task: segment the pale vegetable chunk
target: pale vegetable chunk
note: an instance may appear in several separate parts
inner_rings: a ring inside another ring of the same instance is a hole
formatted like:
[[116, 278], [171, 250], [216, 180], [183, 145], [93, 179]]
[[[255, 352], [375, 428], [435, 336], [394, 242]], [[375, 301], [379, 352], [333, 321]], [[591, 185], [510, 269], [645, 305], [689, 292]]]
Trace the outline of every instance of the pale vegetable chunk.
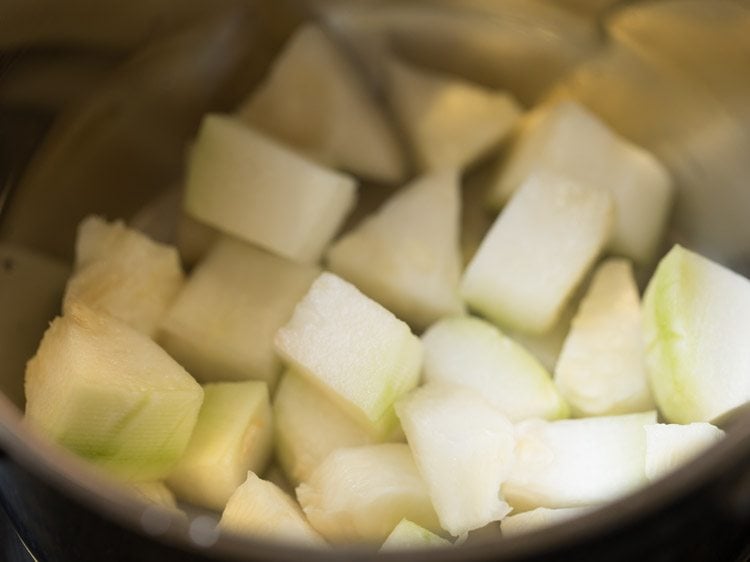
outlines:
[[344, 221], [356, 199], [356, 181], [352, 178], [322, 167], [302, 157], [234, 119], [218, 115], [208, 115], [204, 119], [189, 158], [184, 205], [185, 211], [200, 221], [243, 240], [260, 246], [282, 256], [301, 262], [315, 262]]
[[149, 338], [110, 316], [98, 313], [81, 305], [71, 304], [65, 316], [55, 319], [45, 334], [36, 354], [27, 365], [25, 384], [26, 396], [26, 420], [35, 427], [63, 446], [118, 476], [134, 480], [157, 480], [167, 475], [184, 451], [196, 421], [203, 398], [203, 390], [188, 373]]
[[606, 190], [550, 174], [529, 176], [494, 223], [464, 274], [461, 292], [469, 305], [499, 324], [516, 330], [537, 333], [545, 332], [553, 326], [570, 297], [606, 243], [613, 219], [611, 198]]
[[272, 388], [281, 370], [281, 363], [275, 354], [273, 341], [277, 330], [290, 319], [297, 303], [305, 294], [319, 273], [318, 267], [295, 263], [234, 239], [222, 238], [205, 259], [194, 271], [164, 319], [158, 337], [164, 348], [202, 382], [225, 381], [254, 379], [265, 380]]
[[267, 384], [258, 380], [244, 382], [216, 383], [204, 385], [204, 401], [194, 430], [184, 454], [167, 479], [167, 483], [180, 499], [205, 508], [222, 511], [233, 492], [243, 483], [249, 471], [260, 472], [264, 469], [271, 455], [273, 434], [270, 403]]
[[367, 297], [351, 284], [330, 273], [324, 272], [313, 284], [305, 297], [297, 306], [290, 322], [278, 331], [276, 337], [276, 350], [294, 369], [327, 393], [375, 434], [389, 425], [383, 421], [390, 415], [396, 423], [393, 407], [395, 401], [418, 384], [422, 360], [421, 341], [412, 334], [408, 326], [380, 305]]
[[452, 546], [449, 541], [404, 518], [393, 530], [379, 549], [383, 551], [427, 548], [431, 548], [448, 547]]
[[321, 390], [301, 376], [287, 370], [280, 382], [273, 403], [276, 458], [292, 483], [297, 484], [308, 479], [316, 468], [333, 450], [371, 444], [374, 439], [370, 432], [344, 411]]
[[325, 547], [326, 543], [307, 521], [298, 504], [273, 483], [261, 479], [252, 472], [248, 472], [246, 481], [233, 493], [226, 505], [219, 524], [221, 530], [239, 534], [248, 534], [253, 536], [301, 546]]
[[654, 424], [645, 426], [646, 438], [646, 476], [652, 481], [664, 476], [683, 465], [724, 438], [724, 432], [713, 425], [703, 422], [697, 422], [685, 425], [669, 424]]
[[671, 178], [665, 168], [651, 154], [620, 137], [583, 106], [574, 101], [565, 101], [541, 107], [528, 118], [514, 147], [491, 189], [489, 199], [493, 207], [500, 208], [531, 174], [544, 172], [557, 174], [571, 180], [608, 190], [612, 195], [616, 212], [616, 221], [609, 247], [615, 252], [641, 263], [648, 263], [654, 258], [668, 219], [673, 193]]
[[513, 427], [506, 417], [485, 401], [481, 395], [462, 387], [432, 383], [417, 390], [398, 402], [396, 408], [416, 463], [426, 483], [442, 527], [453, 536], [459, 536], [492, 522], [501, 520], [511, 510], [500, 494], [501, 485], [510, 474], [514, 461], [514, 444]]
[[221, 233], [216, 229], [199, 221], [181, 211], [177, 220], [176, 233], [176, 244], [182, 260], [186, 267], [191, 268], [202, 260], [221, 237]]
[[130, 487], [136, 495], [145, 501], [161, 507], [174, 510], [178, 509], [174, 495], [164, 482], [160, 481], [154, 481], [150, 482], [138, 482], [130, 484]]
[[358, 75], [358, 71], [318, 26], [307, 24], [300, 28], [289, 40], [285, 49], [275, 62], [267, 79], [240, 108], [239, 117], [328, 166], [345, 169], [353, 173], [372, 179], [387, 182], [399, 182], [406, 174], [404, 158], [388, 117]]
[[422, 337], [424, 352], [423, 376], [425, 381], [450, 383], [470, 388], [483, 395], [487, 401], [514, 422], [533, 417], [552, 419], [568, 416], [568, 407], [559, 394], [549, 374], [536, 359], [521, 346], [502, 334], [496, 327], [480, 319], [468, 317], [457, 317], [442, 320], [431, 327]]
[[163, 316], [182, 286], [184, 278], [177, 249], [153, 241], [140, 232], [126, 227], [122, 221], [109, 223], [100, 217], [90, 215], [80, 223], [76, 245], [76, 268], [67, 285], [64, 301], [64, 310], [68, 309], [72, 303], [80, 302], [95, 310], [112, 315], [149, 336], [154, 334]]
[[560, 355], [555, 372], [555, 382], [577, 417], [623, 414], [653, 410], [655, 406], [649, 387], [646, 372], [640, 297], [629, 260], [609, 259], [598, 267], [588, 291], [582, 301]]
[[297, 488], [297, 497], [312, 526], [331, 542], [346, 543], [363, 541], [380, 544], [386, 539], [398, 522], [406, 518], [429, 530], [438, 531], [440, 526], [427, 490], [406, 444], [381, 444], [334, 451], [313, 473], [309, 479]]
[[750, 329], [750, 281], [743, 277], [678, 245], [663, 258], [649, 284], [644, 297], [644, 325], [648, 374], [657, 404], [665, 419], [674, 423], [686, 423], [711, 420], [750, 401]]
[[462, 264], [459, 247], [461, 198], [458, 171], [446, 170], [419, 178], [395, 194], [374, 214], [369, 216], [354, 230], [335, 243], [328, 252], [327, 259], [330, 270], [353, 283], [366, 294], [418, 329], [422, 329], [443, 316], [463, 313], [463, 306], [458, 289]]
[[644, 426], [656, 422], [656, 412], [549, 422], [538, 420], [529, 420], [516, 425], [516, 462], [511, 475], [503, 486], [503, 493], [512, 508], [523, 511], [538, 507], [559, 508], [598, 505], [615, 499], [647, 483], [645, 472], [646, 443]]
[[505, 518], [500, 524], [501, 529], [503, 536], [514, 536], [537, 530], [578, 517], [589, 511], [589, 508], [577, 508], [560, 508], [556, 509], [542, 508], [538, 508], [522, 513], [511, 515]]
[[501, 91], [490, 90], [458, 78], [422, 71], [394, 59], [390, 62], [388, 88], [390, 101], [399, 120], [406, 132], [421, 169], [426, 170], [448, 167], [463, 168], [477, 160], [502, 141], [512, 128], [521, 112], [521, 108], [511, 95]]

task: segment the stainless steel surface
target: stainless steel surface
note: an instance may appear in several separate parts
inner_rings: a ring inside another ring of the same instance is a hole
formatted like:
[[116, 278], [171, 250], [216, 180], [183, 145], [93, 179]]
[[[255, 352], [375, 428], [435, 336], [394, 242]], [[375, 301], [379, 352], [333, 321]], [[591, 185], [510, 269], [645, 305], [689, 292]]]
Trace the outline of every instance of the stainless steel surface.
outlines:
[[[374, 83], [378, 83], [378, 54], [389, 48], [412, 61], [512, 91], [527, 104], [552, 97], [573, 96], [583, 101], [624, 135], [650, 148], [668, 164], [679, 184], [681, 194], [672, 236], [750, 273], [750, 185], [750, 14], [746, 3], [727, 0], [672, 0], [626, 4], [610, 0], [566, 0], [559, 5], [553, 0], [322, 1], [303, 6], [296, 2], [202, 1], [115, 2], [11, 0], [0, 5], [0, 49], [7, 58], [0, 65], [0, 114], [25, 115], [19, 122], [3, 121], [3, 146], [21, 149], [12, 140], [35, 123], [40, 134], [54, 114], [56, 120], [21, 180], [21, 156], [8, 157], [0, 178], [0, 241], [17, 243], [54, 257], [70, 256], [75, 224], [90, 210], [129, 217], [146, 201], [180, 180], [184, 153], [201, 115], [210, 108], [229, 110], [257, 81], [287, 34], [310, 7], [352, 51]], [[581, 522], [488, 546], [479, 545], [462, 552], [462, 560], [520, 557], [587, 540], [652, 513], [741, 462], [750, 448], [750, 416], [738, 414], [726, 440], [706, 455], [668, 479], [613, 506], [582, 518]], [[23, 465], [124, 526], [144, 530], [145, 507], [82, 463], [38, 438], [21, 422], [18, 361], [0, 366], [0, 443]], [[302, 553], [236, 537], [217, 538], [186, 521], [163, 514], [159, 540], [235, 559], [247, 554], [292, 560]], [[738, 485], [737, 504], [726, 509], [750, 513], [750, 492]], [[457, 559], [453, 552], [429, 554], [431, 560]], [[343, 553], [339, 559], [368, 559], [369, 553]], [[79, 83], [57, 85], [66, 74]]]

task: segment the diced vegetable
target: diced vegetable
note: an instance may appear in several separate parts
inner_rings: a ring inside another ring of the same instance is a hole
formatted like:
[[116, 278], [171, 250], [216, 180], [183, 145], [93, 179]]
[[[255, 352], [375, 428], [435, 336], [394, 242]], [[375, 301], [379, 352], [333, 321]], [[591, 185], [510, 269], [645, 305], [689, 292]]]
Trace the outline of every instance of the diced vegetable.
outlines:
[[297, 503], [273, 483], [261, 479], [250, 471], [246, 480], [231, 496], [223, 512], [219, 525], [220, 530], [236, 533], [244, 533], [260, 538], [270, 539], [299, 546], [318, 547], [325, 547], [326, 543], [309, 524]]
[[381, 546], [381, 551], [413, 549], [422, 548], [428, 548], [451, 547], [451, 542], [404, 518], [394, 529]]
[[469, 305], [499, 324], [521, 331], [541, 333], [551, 329], [565, 305], [608, 239], [612, 222], [612, 202], [608, 191], [554, 175], [543, 174], [530, 176], [496, 220], [464, 274], [461, 292]]
[[664, 476], [684, 464], [716, 443], [724, 437], [724, 431], [708, 423], [702, 422], [697, 422], [686, 425], [668, 424], [651, 424], [645, 426], [646, 438], [646, 476], [652, 481]]
[[655, 411], [628, 415], [548, 422], [537, 420], [522, 421], [516, 428], [516, 462], [511, 475], [502, 487], [503, 493], [514, 510], [529, 510], [538, 507], [558, 508], [597, 505], [613, 500], [647, 483], [645, 472], [646, 443], [644, 426], [656, 422]]
[[298, 264], [233, 239], [223, 238], [195, 270], [164, 319], [158, 338], [164, 348], [202, 382], [256, 379], [265, 380], [272, 388], [281, 370], [281, 364], [274, 351], [273, 342], [276, 331], [291, 318], [295, 305], [305, 294], [319, 273], [319, 269], [313, 266]]
[[555, 382], [577, 416], [614, 415], [652, 410], [655, 406], [648, 384], [646, 372], [640, 299], [630, 263], [622, 259], [611, 259], [599, 266], [575, 317], [559, 358], [555, 372]]
[[544, 172], [557, 174], [573, 181], [609, 190], [615, 203], [616, 219], [610, 247], [614, 252], [627, 256], [640, 263], [649, 263], [654, 257], [665, 228], [672, 201], [672, 184], [668, 172], [651, 154], [621, 138], [582, 105], [572, 101], [565, 101], [541, 107], [529, 118], [491, 190], [489, 200], [493, 207], [500, 208], [531, 174]]
[[540, 507], [527, 512], [511, 515], [505, 518], [500, 525], [503, 536], [513, 536], [541, 529], [579, 516], [589, 511], [589, 508], [562, 508], [552, 509]]
[[[369, 431], [344, 411], [322, 391], [303, 377], [290, 370], [285, 373], [278, 387], [273, 405], [276, 455], [288, 478], [295, 484], [308, 480], [315, 468], [334, 450], [371, 444], [375, 440]], [[379, 433], [387, 434], [387, 428]]]
[[458, 289], [461, 266], [459, 245], [460, 221], [460, 189], [458, 171], [446, 170], [416, 180], [391, 197], [376, 213], [366, 218], [362, 224], [333, 245], [327, 253], [328, 265], [333, 272], [350, 281], [366, 294], [418, 329], [422, 329], [443, 316], [463, 313], [463, 306]]
[[239, 117], [330, 167], [338, 167], [371, 179], [394, 183], [403, 180], [406, 172], [404, 158], [388, 117], [361, 79], [356, 68], [318, 26], [307, 24], [300, 28], [288, 42], [284, 51], [276, 61], [266, 81], [252, 94], [239, 111]]
[[399, 522], [406, 518], [430, 530], [436, 531], [441, 528], [426, 487], [415, 464], [408, 446], [404, 444], [382, 444], [334, 451], [313, 473], [309, 479], [297, 488], [297, 496], [312, 526], [331, 542], [342, 543], [361, 541], [381, 544]]
[[677, 245], [662, 259], [644, 295], [644, 324], [648, 373], [655, 399], [662, 414], [669, 422], [686, 423], [711, 420], [750, 400], [750, 332], [750, 280]]
[[130, 484], [131, 489], [137, 494], [137, 496], [150, 503], [169, 509], [178, 510], [174, 495], [168, 487], [161, 481], [152, 481], [150, 482], [138, 482]]
[[322, 167], [300, 156], [234, 119], [214, 114], [205, 117], [190, 155], [184, 204], [185, 211], [198, 220], [250, 243], [254, 243], [282, 256], [301, 262], [315, 262], [344, 221], [356, 198], [356, 184], [353, 178]]
[[496, 410], [477, 393], [462, 387], [434, 383], [418, 389], [399, 402], [396, 408], [419, 470], [426, 483], [442, 527], [453, 536], [459, 536], [492, 522], [501, 520], [511, 510], [500, 494], [500, 486], [510, 474], [514, 461], [514, 445], [513, 426], [502, 413]]
[[127, 228], [122, 221], [109, 223], [97, 216], [88, 216], [79, 226], [76, 247], [76, 269], [68, 282], [64, 302], [65, 310], [73, 303], [82, 303], [95, 310], [112, 315], [149, 336], [154, 334], [160, 321], [182, 286], [184, 278], [177, 249], [153, 241], [138, 231]]
[[199, 506], [221, 511], [234, 491], [245, 481], [248, 471], [259, 473], [264, 469], [271, 455], [273, 432], [267, 383], [256, 381], [245, 382], [216, 383], [204, 385], [204, 399], [195, 428], [184, 454], [168, 477], [167, 483], [179, 498]]
[[376, 435], [389, 425], [388, 416], [396, 423], [393, 405], [396, 400], [417, 385], [422, 362], [421, 341], [412, 334], [407, 325], [381, 306], [367, 297], [349, 283], [330, 273], [324, 272], [313, 284], [306, 296], [297, 306], [291, 321], [277, 332], [276, 339], [276, 350], [295, 370], [327, 393]]
[[422, 337], [425, 352], [423, 374], [425, 381], [451, 383], [470, 388], [483, 395], [487, 401], [513, 421], [534, 417], [553, 419], [568, 416], [568, 406], [559, 394], [548, 372], [521, 346], [505, 336], [494, 326], [480, 319], [468, 317], [456, 317], [442, 320], [431, 327]]
[[221, 233], [216, 229], [193, 218], [182, 212], [177, 220], [176, 235], [176, 244], [182, 260], [186, 267], [190, 268], [202, 260], [206, 256], [213, 246], [221, 237]]
[[203, 391], [190, 375], [149, 338], [110, 316], [98, 313], [81, 305], [71, 303], [65, 316], [55, 319], [46, 333], [35, 356], [29, 361], [26, 372], [26, 419], [34, 426], [65, 447], [117, 475], [132, 480], [157, 480], [167, 475], [184, 451], [196, 421], [203, 398]]
[[498, 145], [513, 127], [521, 111], [520, 107], [513, 97], [505, 92], [487, 89], [458, 78], [426, 72], [392, 58], [389, 65], [389, 97], [397, 117], [407, 134], [422, 170], [430, 170], [449, 167], [463, 168], [472, 163]]

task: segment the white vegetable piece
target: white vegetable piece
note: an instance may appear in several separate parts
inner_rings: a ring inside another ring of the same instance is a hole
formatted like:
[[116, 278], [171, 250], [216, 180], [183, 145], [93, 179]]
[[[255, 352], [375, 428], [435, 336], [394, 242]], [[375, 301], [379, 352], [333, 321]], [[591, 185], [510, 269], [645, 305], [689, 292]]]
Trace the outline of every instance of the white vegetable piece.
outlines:
[[333, 272], [355, 284], [363, 292], [418, 329], [423, 329], [442, 316], [462, 313], [464, 309], [458, 289], [462, 265], [459, 246], [461, 198], [458, 171], [446, 170], [416, 180], [391, 197], [378, 211], [333, 245], [327, 253], [328, 265]]
[[271, 455], [273, 434], [270, 404], [267, 383], [258, 381], [211, 383], [204, 386], [204, 400], [194, 430], [184, 454], [166, 480], [168, 484], [178, 497], [195, 505], [218, 511], [223, 510], [230, 496], [245, 481], [248, 471], [259, 473], [264, 469]]
[[239, 117], [328, 166], [341, 168], [370, 179], [394, 183], [403, 180], [406, 172], [404, 158], [388, 117], [358, 75], [358, 71], [318, 26], [307, 24], [300, 28], [289, 40], [284, 50], [274, 64], [267, 79], [239, 109]]
[[315, 468], [334, 450], [371, 444], [374, 440], [371, 434], [352, 417], [343, 411], [337, 404], [315, 385], [290, 370], [285, 373], [279, 384], [273, 403], [276, 457], [279, 463], [292, 483], [298, 484], [302, 481], [308, 480]]
[[363, 541], [381, 544], [399, 522], [406, 518], [429, 530], [438, 531], [440, 526], [427, 489], [417, 469], [408, 446], [404, 444], [382, 444], [334, 451], [313, 473], [311, 477], [297, 488], [297, 496], [312, 526], [331, 542], [344, 543]]
[[509, 475], [514, 462], [514, 444], [513, 427], [507, 418], [472, 390], [456, 386], [433, 383], [416, 390], [398, 403], [396, 408], [417, 465], [427, 485], [442, 527], [452, 535], [461, 536], [471, 530], [480, 528], [493, 521], [500, 521], [511, 510], [500, 494], [501, 485]]
[[604, 246], [609, 235], [613, 217], [611, 198], [606, 190], [550, 174], [542, 174], [529, 177], [494, 223], [465, 272], [462, 283], [462, 294], [469, 305], [499, 324], [521, 331], [541, 333], [550, 329], [559, 317], [563, 308]]
[[327, 547], [326, 543], [310, 525], [296, 502], [273, 483], [261, 479], [250, 471], [246, 480], [231, 496], [223, 512], [219, 525], [221, 530], [239, 534], [248, 534], [260, 538], [269, 539], [298, 546]]
[[647, 483], [644, 469], [646, 450], [644, 425], [656, 422], [656, 412], [649, 412], [627, 415], [549, 422], [538, 420], [529, 420], [516, 425], [516, 462], [511, 475], [503, 486], [503, 493], [513, 509], [528, 510], [538, 507], [558, 508], [596, 505], [613, 500]]
[[217, 115], [208, 115], [204, 119], [189, 158], [184, 205], [185, 211], [196, 219], [222, 231], [296, 261], [315, 262], [338, 230], [354, 204], [357, 184], [354, 179], [309, 161], [235, 119]]
[[487, 401], [514, 422], [533, 417], [553, 419], [568, 416], [568, 407], [559, 394], [548, 372], [521, 346], [505, 336], [494, 326], [480, 319], [468, 317], [457, 317], [442, 320], [431, 327], [423, 336], [424, 358], [423, 377], [426, 382], [436, 382], [451, 383], [470, 388], [483, 395]]
[[149, 503], [171, 510], [178, 510], [176, 500], [172, 492], [163, 481], [151, 481], [147, 482], [142, 482], [128, 483], [128, 487], [136, 494], [136, 496]]
[[448, 167], [463, 168], [480, 158], [503, 140], [513, 127], [521, 112], [521, 108], [512, 96], [504, 92], [487, 89], [461, 79], [420, 70], [393, 58], [389, 65], [388, 94], [396, 115], [408, 136], [413, 150], [422, 169], [429, 170]]
[[750, 401], [750, 333], [750, 282], [745, 278], [678, 245], [661, 261], [645, 292], [644, 301], [644, 323], [649, 379], [658, 406], [667, 421], [684, 424], [699, 421], [709, 421]]
[[412, 334], [408, 326], [380, 305], [367, 297], [351, 284], [330, 273], [323, 272], [313, 284], [305, 297], [297, 306], [290, 322], [278, 331], [276, 337], [276, 349], [285, 361], [334, 399], [352, 415], [356, 416], [374, 435], [382, 435], [382, 431], [397, 424], [393, 410], [395, 401], [417, 385], [422, 363], [421, 341]]
[[221, 239], [205, 259], [194, 271], [164, 319], [158, 338], [164, 348], [202, 382], [225, 381], [254, 379], [265, 380], [272, 388], [281, 370], [281, 363], [275, 353], [273, 341], [277, 330], [290, 319], [297, 303], [305, 294], [319, 273], [318, 267], [295, 263], [239, 241], [226, 237]]
[[74, 302], [65, 315], [54, 320], [45, 334], [34, 357], [27, 364], [25, 380], [26, 403], [25, 418], [30, 424], [61, 445], [118, 476], [133, 481], [158, 480], [167, 475], [183, 453], [193, 430], [203, 398], [203, 390], [189, 374], [150, 338], [111, 316], [97, 312]]
[[548, 527], [574, 518], [584, 514], [590, 510], [590, 508], [577, 508], [559, 508], [555, 509], [543, 508], [538, 508], [522, 513], [511, 515], [505, 518], [500, 524], [501, 529], [503, 536], [514, 536]]
[[560, 355], [555, 372], [555, 382], [577, 417], [623, 414], [653, 410], [655, 406], [648, 384], [646, 371], [640, 298], [630, 262], [623, 259], [610, 259], [598, 267], [587, 293], [582, 301]]
[[646, 475], [651, 482], [673, 471], [689, 461], [719, 441], [724, 437], [724, 432], [713, 425], [703, 422], [698, 422], [685, 425], [667, 424], [645, 425], [646, 439]]
[[543, 172], [554, 173], [572, 180], [607, 189], [613, 196], [617, 218], [610, 245], [611, 250], [641, 263], [648, 263], [654, 258], [668, 219], [673, 193], [671, 178], [663, 165], [649, 153], [620, 137], [583, 106], [573, 101], [567, 100], [540, 108], [529, 117], [518, 139], [490, 191], [489, 200], [493, 207], [500, 208], [531, 174]]
[[448, 547], [452, 546], [449, 541], [404, 518], [394, 529], [382, 545], [380, 550], [383, 551], [428, 548], [433, 548]]
[[153, 241], [136, 230], [127, 228], [122, 221], [108, 222], [97, 216], [89, 216], [79, 224], [76, 246], [76, 268], [67, 285], [64, 301], [64, 309], [68, 309], [72, 302], [82, 303], [95, 310], [112, 315], [147, 335], [153, 336], [161, 319], [181, 288], [184, 280], [177, 249]]

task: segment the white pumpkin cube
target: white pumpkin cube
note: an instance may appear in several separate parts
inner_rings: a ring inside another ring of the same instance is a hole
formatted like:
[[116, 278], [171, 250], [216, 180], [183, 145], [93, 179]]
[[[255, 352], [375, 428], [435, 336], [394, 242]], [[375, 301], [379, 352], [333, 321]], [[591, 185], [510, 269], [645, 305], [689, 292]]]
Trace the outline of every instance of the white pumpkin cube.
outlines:
[[149, 336], [154, 334], [161, 320], [182, 286], [184, 278], [178, 253], [175, 248], [153, 241], [143, 234], [127, 227], [122, 221], [108, 222], [100, 217], [92, 215], [84, 219], [79, 226], [76, 244], [76, 267], [68, 282], [64, 299], [64, 310], [68, 309], [73, 302], [82, 303], [91, 308], [116, 317]]
[[180, 499], [205, 508], [222, 511], [231, 495], [245, 481], [248, 471], [259, 473], [265, 468], [272, 452], [272, 420], [267, 383], [258, 381], [215, 383], [204, 385], [204, 401], [198, 416], [197, 422], [184, 454], [167, 478], [167, 483]]
[[298, 304], [290, 321], [276, 333], [276, 348], [282, 357], [297, 372], [326, 392], [342, 407], [355, 416], [376, 435], [389, 426], [384, 420], [389, 416], [396, 422], [393, 407], [395, 401], [417, 385], [422, 363], [421, 341], [412, 334], [408, 326], [380, 305], [361, 293], [357, 288], [333, 274], [324, 271], [314, 283], [303, 300]]
[[198, 220], [245, 241], [256, 244], [272, 252], [296, 261], [311, 263], [318, 260], [326, 246], [336, 233], [353, 206], [356, 196], [356, 183], [353, 178], [315, 164], [235, 119], [215, 114], [205, 116], [189, 157], [185, 194], [183, 205], [186, 212]]
[[231, 238], [222, 238], [193, 272], [163, 320], [158, 337], [164, 348], [202, 382], [231, 381], [254, 379], [266, 381], [272, 388], [281, 370], [281, 363], [275, 353], [273, 342], [276, 331], [290, 319], [297, 303], [305, 294], [319, 273], [316, 267], [292, 262]]

